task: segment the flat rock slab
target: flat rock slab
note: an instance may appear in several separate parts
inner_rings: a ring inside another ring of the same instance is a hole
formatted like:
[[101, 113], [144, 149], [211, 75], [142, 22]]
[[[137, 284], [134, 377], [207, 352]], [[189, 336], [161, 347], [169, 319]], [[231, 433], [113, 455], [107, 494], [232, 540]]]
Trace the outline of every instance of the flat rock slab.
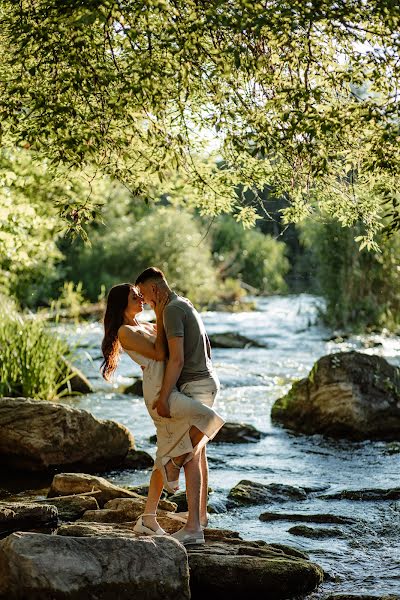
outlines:
[[0, 600], [64, 600], [109, 600], [114, 597], [120, 600], [132, 600], [132, 598], [145, 598], [155, 600], [190, 600], [189, 572], [186, 552], [182, 546], [172, 538], [163, 536], [134, 538], [113, 536], [95, 537], [76, 537], [30, 533], [15, 533], [0, 542]]
[[319, 498], [330, 500], [330, 499], [364, 501], [391, 500], [400, 500], [400, 488], [383, 489], [375, 488], [367, 489], [355, 490], [343, 490], [339, 492], [319, 496]]
[[45, 525], [57, 524], [58, 520], [58, 511], [56, 507], [49, 502], [48, 504], [41, 504], [17, 502], [0, 502], [0, 533], [5, 533], [20, 530], [33, 528]]
[[[110, 482], [105, 478], [84, 473], [61, 473], [54, 476], [51, 486], [48, 493], [48, 498], [68, 495], [85, 493], [95, 491], [99, 493], [93, 494], [101, 508], [111, 500], [118, 498], [131, 498], [142, 502], [146, 499], [137, 493], [115, 485]], [[165, 510], [175, 511], [176, 507], [173, 503], [161, 499], [159, 507]]]
[[293, 535], [304, 537], [312, 539], [325, 539], [335, 537], [343, 538], [346, 537], [343, 531], [338, 528], [316, 528], [308, 527], [303, 525], [300, 525], [289, 528], [288, 532]]
[[321, 523], [348, 524], [353, 524], [357, 522], [357, 520], [353, 518], [331, 514], [305, 514], [299, 513], [265, 512], [260, 515], [259, 519], [264, 522], [281, 521], [291, 521], [300, 522]]
[[79, 466], [88, 470], [106, 470], [121, 463], [130, 449], [134, 447], [134, 438], [126, 427], [114, 421], [97, 419], [88, 411], [76, 409], [59, 403], [21, 398], [0, 398], [0, 467], [30, 471], [52, 471], [64, 467]]
[[211, 443], [245, 443], [256, 442], [263, 438], [266, 434], [258, 430], [252, 425], [242, 423], [226, 422], [213, 439]]
[[272, 408], [271, 415], [272, 420], [290, 429], [307, 434], [322, 434], [333, 437], [357, 440], [371, 439], [400, 440], [400, 370], [389, 363], [382, 357], [355, 352], [329, 354], [321, 358], [315, 363], [308, 377], [294, 383], [288, 394], [276, 401]]
[[286, 552], [281, 548], [274, 547], [263, 542], [248, 542], [241, 540], [226, 538], [222, 540], [211, 541], [206, 537], [206, 544], [202, 547], [187, 548], [190, 570], [190, 583], [192, 594], [192, 600], [197, 600], [201, 598], [268, 598], [268, 600], [282, 600], [292, 598], [312, 592], [323, 580], [323, 571], [320, 567], [304, 558], [300, 558]]
[[307, 494], [303, 488], [287, 485], [274, 483], [268, 484], [263, 484], [247, 480], [241, 480], [235, 487], [231, 489], [228, 495], [227, 508], [233, 508], [238, 506], [268, 503], [284, 502], [290, 500], [306, 500]]

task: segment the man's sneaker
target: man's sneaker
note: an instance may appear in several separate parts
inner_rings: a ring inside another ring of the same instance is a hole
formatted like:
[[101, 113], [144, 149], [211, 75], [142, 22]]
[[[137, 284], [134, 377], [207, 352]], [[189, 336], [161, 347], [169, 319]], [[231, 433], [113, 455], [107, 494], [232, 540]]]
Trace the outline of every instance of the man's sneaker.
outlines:
[[194, 532], [187, 532], [184, 527], [176, 532], [170, 535], [175, 539], [185, 546], [194, 545], [200, 545], [205, 543], [204, 535], [203, 531], [192, 533]]

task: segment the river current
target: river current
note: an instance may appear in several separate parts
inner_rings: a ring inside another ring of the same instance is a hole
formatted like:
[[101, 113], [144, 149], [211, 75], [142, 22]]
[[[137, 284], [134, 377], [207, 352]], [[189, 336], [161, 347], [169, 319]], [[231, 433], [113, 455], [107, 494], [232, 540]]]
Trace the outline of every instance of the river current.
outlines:
[[[270, 418], [271, 407], [275, 400], [287, 392], [294, 380], [306, 376], [315, 361], [325, 354], [354, 349], [383, 356], [392, 364], [400, 366], [400, 337], [385, 335], [354, 336], [341, 343], [328, 341], [333, 332], [316, 324], [319, 299], [313, 296], [303, 295], [258, 299], [256, 311], [239, 313], [207, 312], [202, 314], [208, 333], [237, 332], [264, 344], [266, 348], [232, 349], [213, 349], [213, 360], [221, 382], [221, 391], [216, 408], [227, 421], [250, 423], [267, 435], [260, 442], [244, 444], [210, 444], [208, 451], [210, 462], [210, 502], [215, 510], [222, 511], [229, 490], [242, 479], [265, 483], [279, 483], [324, 490], [329, 493], [350, 489], [399, 487], [400, 465], [400, 444], [367, 441], [359, 443], [326, 439], [318, 435], [311, 436], [297, 435], [272, 424]], [[209, 526], [234, 529], [247, 539], [286, 544], [304, 551], [329, 574], [329, 579], [309, 599], [320, 600], [330, 593], [400, 595], [400, 501], [376, 501], [332, 500], [317, 498], [318, 492], [313, 492], [306, 499], [241, 508], [212, 514]], [[87, 396], [63, 399], [62, 402], [91, 411], [97, 417], [118, 420], [133, 432], [138, 447], [154, 455], [154, 445], [148, 440], [155, 431], [142, 399], [122, 394], [119, 390], [142, 372], [127, 355], [122, 356], [114, 384], [108, 385], [99, 377], [101, 325], [97, 323], [78, 325], [58, 325], [57, 329], [75, 343], [80, 365], [93, 384], [96, 392]], [[304, 523], [314, 529], [331, 529], [331, 537], [316, 539], [291, 534], [287, 530], [300, 523], [285, 521], [261, 522], [258, 515], [267, 511], [294, 513], [331, 514], [350, 517], [356, 521], [349, 525]], [[149, 472], [116, 471], [104, 475], [119, 485], [139, 485], [148, 481]]]

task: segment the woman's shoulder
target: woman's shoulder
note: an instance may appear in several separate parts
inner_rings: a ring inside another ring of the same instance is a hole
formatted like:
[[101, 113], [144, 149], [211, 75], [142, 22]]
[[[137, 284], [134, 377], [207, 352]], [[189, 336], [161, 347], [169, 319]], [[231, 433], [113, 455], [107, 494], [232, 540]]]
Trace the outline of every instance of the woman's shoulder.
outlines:
[[132, 325], [122, 324], [119, 328], [117, 334], [119, 339], [124, 338], [133, 334], [140, 334], [142, 333], [138, 327]]

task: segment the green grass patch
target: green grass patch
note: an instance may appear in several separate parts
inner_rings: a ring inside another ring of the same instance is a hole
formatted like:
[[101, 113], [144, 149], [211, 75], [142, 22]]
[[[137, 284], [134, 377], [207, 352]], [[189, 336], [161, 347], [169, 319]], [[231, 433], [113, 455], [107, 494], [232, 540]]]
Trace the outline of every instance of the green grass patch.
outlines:
[[66, 394], [65, 385], [71, 376], [65, 362], [70, 353], [68, 346], [65, 342], [49, 331], [43, 321], [37, 318], [30, 318], [22, 316], [8, 300], [1, 303], [0, 314], [0, 395], [16, 397], [20, 396], [48, 400], [52, 400]]

